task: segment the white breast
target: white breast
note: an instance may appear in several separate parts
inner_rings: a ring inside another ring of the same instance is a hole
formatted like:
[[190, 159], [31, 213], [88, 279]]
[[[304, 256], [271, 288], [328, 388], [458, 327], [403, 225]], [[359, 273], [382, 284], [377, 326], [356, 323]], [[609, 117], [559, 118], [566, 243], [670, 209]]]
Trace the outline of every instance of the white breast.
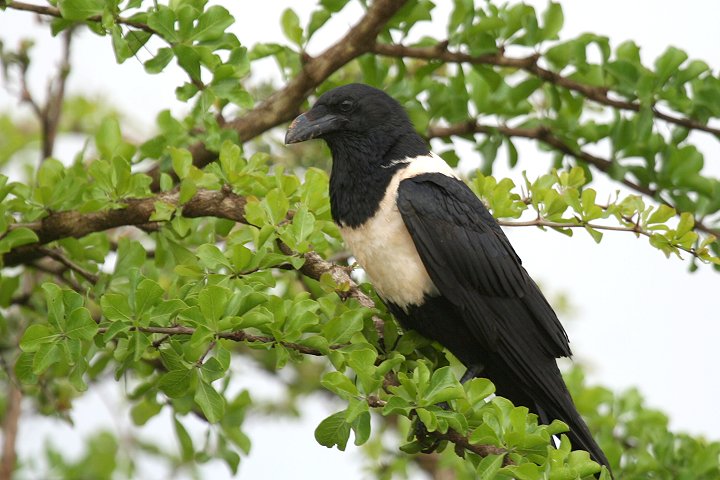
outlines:
[[398, 171], [391, 181], [387, 189], [376, 214], [362, 225], [356, 228], [341, 227], [340, 231], [358, 263], [365, 271], [380, 296], [404, 309], [409, 306], [421, 304], [425, 295], [437, 294], [437, 290], [429, 276], [421, 260], [399, 212], [396, 204], [398, 185], [403, 180], [424, 173], [439, 173], [455, 177], [454, 172], [441, 158], [432, 154], [405, 160], [410, 165]]

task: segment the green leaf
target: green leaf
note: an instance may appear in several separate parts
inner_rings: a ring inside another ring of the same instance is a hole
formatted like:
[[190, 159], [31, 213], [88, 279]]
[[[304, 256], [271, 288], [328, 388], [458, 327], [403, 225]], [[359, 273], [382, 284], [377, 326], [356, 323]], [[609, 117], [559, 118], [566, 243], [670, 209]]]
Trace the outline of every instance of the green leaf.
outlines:
[[198, 383], [197, 389], [194, 396], [195, 401], [201, 409], [209, 423], [216, 423], [224, 416], [225, 408], [225, 399], [209, 384], [201, 380]]
[[585, 229], [588, 232], [595, 242], [599, 244], [601, 241], [603, 236], [602, 232], [599, 231], [587, 225], [586, 224]]
[[95, 137], [95, 143], [102, 156], [107, 159], [112, 158], [118, 147], [123, 143], [122, 134], [118, 120], [114, 117], [108, 117], [102, 121], [100, 127], [97, 131]]
[[61, 360], [62, 356], [62, 351], [59, 343], [54, 343], [52, 344], [44, 344], [39, 347], [33, 358], [32, 370], [34, 374], [39, 375], [46, 371], [51, 366]]
[[20, 342], [20, 348], [25, 352], [35, 352], [44, 344], [55, 342], [58, 337], [58, 334], [53, 332], [47, 325], [35, 324], [30, 326], [26, 329]]
[[149, 27], [156, 31], [159, 35], [170, 43], [177, 41], [177, 35], [175, 31], [175, 24], [176, 18], [173, 10], [164, 5], [158, 5], [156, 10], [149, 13], [147, 22]]
[[331, 448], [336, 445], [339, 450], [344, 451], [348, 442], [351, 426], [345, 421], [345, 411], [340, 411], [326, 418], [319, 424], [314, 433], [316, 441], [321, 445]]
[[193, 47], [181, 44], [174, 44], [173, 49], [178, 63], [183, 70], [185, 70], [192, 80], [199, 82], [201, 81], [200, 56], [196, 49]]
[[467, 393], [468, 401], [473, 405], [485, 400], [492, 394], [495, 393], [495, 387], [490, 380], [483, 378], [473, 378], [465, 383], [464, 387]]
[[158, 283], [151, 279], [145, 278], [139, 284], [135, 296], [136, 312], [138, 315], [146, 311], [152, 306], [161, 302], [164, 291], [162, 287]]
[[88, 341], [92, 340], [97, 333], [98, 327], [96, 323], [92, 318], [87, 308], [81, 307], [72, 311], [68, 317], [65, 333], [68, 337], [80, 340], [84, 340]]
[[345, 312], [342, 315], [334, 317], [324, 325], [323, 331], [326, 337], [331, 344], [341, 344], [349, 341], [354, 334], [362, 330], [363, 326], [363, 319], [367, 312], [365, 309], [353, 309]]
[[324, 387], [346, 400], [359, 394], [357, 388], [348, 377], [340, 372], [335, 371], [333, 372], [329, 372], [323, 376], [321, 383]]
[[545, 12], [544, 11], [542, 34], [544, 39], [555, 39], [562, 28], [564, 21], [564, 17], [561, 5], [558, 3], [551, 2]]
[[324, 8], [333, 13], [340, 12], [338, 11], [342, 10], [349, 0], [320, 0], [320, 4]]
[[303, 32], [297, 14], [292, 9], [288, 8], [283, 11], [281, 18], [281, 24], [284, 35], [291, 41], [297, 45], [301, 45]]
[[214, 285], [211, 285], [202, 290], [198, 297], [198, 303], [201, 311], [205, 319], [208, 320], [209, 326], [215, 326], [218, 320], [223, 316], [230, 293], [228, 289]]
[[193, 162], [192, 156], [188, 150], [183, 148], [170, 147], [169, 149], [172, 161], [172, 166], [174, 171], [178, 176], [181, 179], [185, 178], [190, 172]]
[[[365, 411], [358, 415], [356, 419], [351, 423], [351, 427], [355, 435], [355, 446], [361, 446], [367, 442], [371, 433], [371, 417], [369, 412]], [[365, 405], [368, 405], [364, 402]]]
[[680, 220], [676, 229], [676, 237], [679, 238], [691, 231], [694, 226], [694, 218], [692, 214], [688, 212], [683, 212], [681, 215]]
[[464, 397], [465, 393], [463, 388], [449, 366], [438, 369], [433, 373], [427, 390], [423, 392], [424, 401], [424, 405], [433, 405], [439, 403]]
[[164, 47], [159, 49], [156, 55], [152, 59], [148, 60], [144, 63], [144, 67], [146, 72], [152, 74], [156, 74], [161, 72], [167, 66], [174, 56], [174, 53], [172, 49], [167, 47]]
[[190, 436], [185, 428], [182, 424], [177, 418], [173, 418], [175, 432], [179, 442], [181, 457], [183, 461], [187, 462], [192, 461], [195, 453], [191, 437]]
[[44, 290], [48, 309], [48, 322], [52, 325], [59, 329], [64, 322], [65, 314], [65, 310], [64, 303], [62, 299], [62, 290], [57, 285], [50, 283], [44, 283], [41, 288]]
[[480, 480], [490, 480], [495, 479], [497, 474], [503, 465], [504, 455], [489, 455], [483, 459], [477, 467], [476, 472]]
[[72, 20], [84, 20], [92, 16], [98, 15], [102, 13], [106, 3], [102, 0], [58, 0], [58, 6], [61, 14], [65, 19]]
[[235, 22], [230, 13], [223, 6], [213, 5], [200, 15], [194, 28], [190, 39], [202, 42], [207, 42], [215, 40], [221, 37], [225, 33], [225, 29]]
[[157, 222], [166, 221], [170, 221], [177, 210], [177, 207], [173, 204], [158, 200], [153, 203], [154, 207], [154, 211], [149, 218], [149, 221]]
[[133, 423], [137, 426], [145, 425], [149, 420], [157, 415], [162, 409], [162, 405], [152, 400], [145, 398], [142, 401], [133, 406], [130, 413]]
[[681, 64], [687, 60], [688, 56], [685, 52], [674, 47], [670, 47], [655, 61], [656, 73], [659, 84], [665, 83], [670, 76], [678, 71]]
[[327, 10], [321, 9], [313, 12], [307, 27], [307, 33], [308, 39], [331, 18], [331, 12]]
[[33, 353], [24, 352], [20, 354], [15, 363], [14, 371], [16, 376], [19, 381], [25, 384], [33, 384], [37, 382], [38, 378], [33, 372], [32, 365], [34, 357]]
[[126, 40], [122, 35], [122, 31], [119, 25], [113, 25], [111, 28], [112, 43], [117, 63], [123, 63], [125, 60], [133, 55]]
[[24, 245], [36, 242], [39, 240], [35, 232], [25, 227], [20, 227], [12, 230], [0, 240], [0, 254], [8, 252], [18, 246]]
[[103, 313], [108, 320], [113, 321], [127, 322], [132, 321], [133, 315], [129, 305], [127, 296], [113, 293], [110, 293], [103, 295], [100, 302]]
[[191, 387], [192, 381], [195, 376], [191, 368], [186, 369], [172, 370], [162, 376], [157, 386], [171, 398], [179, 398], [185, 395]]
[[196, 254], [204, 266], [212, 270], [216, 270], [221, 267], [225, 267], [232, 271], [232, 266], [221, 250], [216, 246], [212, 244], [204, 244], [197, 248]]
[[663, 204], [658, 207], [653, 213], [648, 220], [647, 224], [655, 224], [664, 223], [674, 216], [676, 212], [673, 208]]

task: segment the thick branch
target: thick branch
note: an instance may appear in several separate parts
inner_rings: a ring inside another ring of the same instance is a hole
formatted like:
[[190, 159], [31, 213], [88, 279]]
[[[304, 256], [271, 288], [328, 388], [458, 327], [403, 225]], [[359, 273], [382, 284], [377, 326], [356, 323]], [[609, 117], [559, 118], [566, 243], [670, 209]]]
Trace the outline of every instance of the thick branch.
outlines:
[[[539, 66], [537, 61], [542, 57], [538, 54], [520, 58], [509, 57], [501, 53], [476, 56], [447, 50], [447, 42], [443, 42], [433, 47], [409, 47], [402, 45], [376, 43], [371, 49], [375, 54], [399, 58], [414, 58], [428, 60], [437, 60], [449, 63], [464, 63], [507, 67], [521, 69], [545, 81], [579, 93], [588, 99], [616, 109], [639, 112], [642, 107], [641, 103], [615, 99], [608, 97], [608, 88], [591, 86], [578, 82]], [[720, 129], [709, 126], [693, 119], [662, 113], [653, 106], [653, 114], [660, 119], [690, 129], [698, 130], [710, 133], [720, 137]]]
[[152, 197], [137, 199], [128, 199], [124, 201], [125, 208], [87, 213], [69, 211], [52, 213], [38, 222], [21, 225], [34, 231], [40, 240], [36, 243], [20, 246], [4, 255], [4, 266], [11, 266], [29, 262], [45, 255], [40, 247], [45, 244], [63, 238], [73, 237], [80, 238], [92, 233], [122, 226], [136, 226], [148, 223], [155, 210], [156, 201], [182, 208], [182, 215], [191, 218], [211, 216], [233, 220], [237, 222], [245, 222], [244, 216], [245, 198], [232, 193], [229, 189], [217, 190], [200, 190], [186, 203], [180, 207], [178, 190], [158, 194]]
[[[234, 129], [238, 134], [240, 142], [245, 142], [276, 126], [289, 121], [298, 114], [303, 103], [312, 91], [332, 74], [347, 63], [370, 50], [377, 36], [385, 24], [402, 6], [406, 0], [375, 0], [362, 19], [340, 40], [317, 57], [311, 57], [305, 62], [301, 71], [290, 82], [259, 105], [240, 117], [225, 124], [225, 128]], [[218, 153], [207, 150], [203, 143], [196, 143], [190, 147], [195, 166], [202, 167], [214, 161]], [[148, 172], [155, 180], [154, 186], [159, 185], [159, 171], [157, 167]]]
[[[479, 133], [488, 134], [499, 133], [508, 137], [516, 137], [532, 139], [542, 142], [563, 153], [583, 161], [595, 167], [602, 172], [609, 173], [613, 163], [610, 160], [596, 156], [582, 150], [573, 148], [558, 137], [554, 136], [548, 127], [542, 126], [531, 128], [518, 128], [501, 125], [484, 125], [473, 120], [447, 127], [431, 126], [428, 131], [428, 138], [442, 138], [457, 135], [461, 136]], [[675, 209], [680, 215], [681, 211], [677, 207], [660, 198], [657, 191], [624, 178], [619, 180], [622, 184], [635, 191], [643, 194]], [[707, 226], [701, 220], [696, 218], [694, 229], [720, 238], [720, 231]]]

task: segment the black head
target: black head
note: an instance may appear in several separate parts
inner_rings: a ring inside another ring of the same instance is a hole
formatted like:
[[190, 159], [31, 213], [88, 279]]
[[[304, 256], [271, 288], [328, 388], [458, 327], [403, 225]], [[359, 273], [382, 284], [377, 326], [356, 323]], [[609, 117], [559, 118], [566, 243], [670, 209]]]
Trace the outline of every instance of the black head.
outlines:
[[406, 112], [398, 102], [381, 90], [362, 84], [348, 84], [329, 91], [322, 95], [308, 112], [297, 117], [291, 124], [286, 134], [285, 143], [292, 144], [315, 138], [321, 138], [327, 142], [334, 154], [338, 150], [351, 145], [364, 151], [368, 147], [372, 147], [375, 159], [383, 158], [400, 141], [405, 143], [412, 138], [411, 144], [416, 145], [409, 154], [417, 154], [417, 145], [421, 146], [427, 152], [424, 142], [414, 130]]
[[332, 151], [333, 163], [330, 178], [330, 199], [333, 218], [342, 225], [353, 227], [359, 226], [376, 212], [393, 175], [408, 164], [402, 160], [430, 153], [427, 144], [415, 131], [406, 113], [400, 104], [381, 90], [362, 84], [349, 84], [329, 91], [322, 95], [308, 112], [297, 117], [291, 124], [286, 134], [285, 143], [290, 144], [316, 138], [324, 139]]

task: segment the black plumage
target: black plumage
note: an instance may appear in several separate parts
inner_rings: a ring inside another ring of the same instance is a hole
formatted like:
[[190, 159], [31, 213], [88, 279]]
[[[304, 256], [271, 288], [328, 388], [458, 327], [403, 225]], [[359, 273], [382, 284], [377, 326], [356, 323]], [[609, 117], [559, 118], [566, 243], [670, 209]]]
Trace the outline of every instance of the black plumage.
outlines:
[[363, 266], [383, 300], [402, 325], [441, 343], [473, 371], [495, 382], [498, 394], [532, 410], [544, 424], [557, 418], [569, 424], [572, 446], [589, 451], [596, 461], [608, 466], [608, 461], [576, 410], [556, 363], [556, 358], [571, 355], [568, 338], [554, 311], [526, 270], [496, 221], [478, 198], [441, 159], [430, 152], [424, 140], [415, 132], [403, 108], [384, 92], [365, 85], [353, 84], [334, 89], [321, 96], [311, 110], [295, 119], [287, 132], [286, 144], [322, 137], [328, 144], [333, 156], [330, 189], [332, 215], [359, 263]]

